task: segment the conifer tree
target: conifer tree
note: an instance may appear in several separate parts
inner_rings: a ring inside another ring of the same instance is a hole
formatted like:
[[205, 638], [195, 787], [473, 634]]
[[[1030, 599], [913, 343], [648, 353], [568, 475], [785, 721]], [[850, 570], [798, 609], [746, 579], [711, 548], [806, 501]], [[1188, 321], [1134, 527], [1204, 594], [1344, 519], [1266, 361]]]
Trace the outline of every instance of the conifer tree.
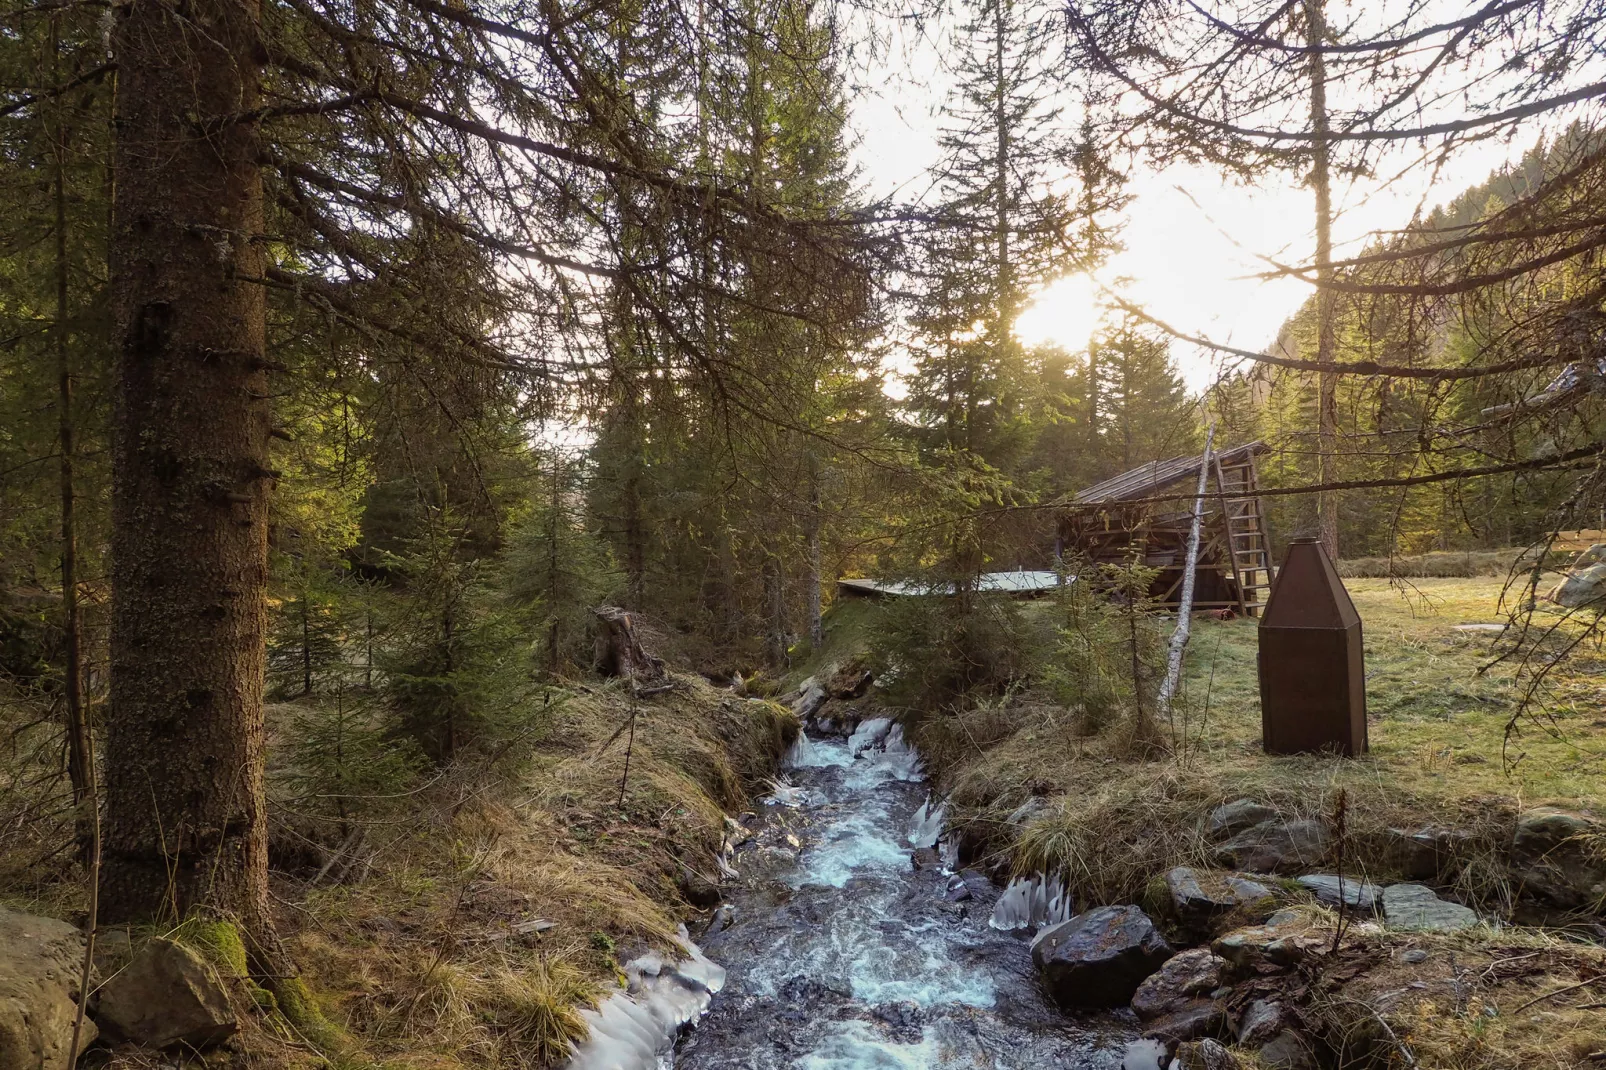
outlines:
[[967, 452], [996, 465], [1018, 449], [1023, 350], [1013, 333], [1015, 320], [1037, 288], [1092, 256], [1092, 248], [1076, 248], [1074, 232], [1083, 219], [1065, 187], [1077, 158], [1077, 147], [1064, 132], [1066, 121], [1048, 83], [1048, 36], [1042, 31], [1050, 12], [1023, 0], [976, 0], [957, 32], [957, 82], [943, 108], [942, 158], [933, 175], [940, 221], [922, 248], [921, 290], [911, 322], [919, 333], [918, 367], [910, 385], [910, 405], [927, 429], [929, 446]]
[[[984, 565], [983, 535], [964, 515], [1011, 498], [1008, 475], [1023, 460], [1031, 439], [1024, 406], [1028, 389], [1023, 347], [1014, 334], [1015, 319], [1037, 289], [1070, 269], [1091, 267], [1102, 243], [1088, 206], [1100, 201], [1092, 189], [1071, 195], [1080, 156], [1049, 80], [1051, 10], [1023, 0], [975, 0], [956, 34], [956, 84], [943, 108], [942, 157], [933, 174], [939, 221], [920, 248], [918, 295], [910, 320], [918, 336], [907, 404], [919, 427], [918, 439], [952, 521], [943, 555], [950, 580], [967, 589]], [[1095, 172], [1083, 166], [1084, 181]]]

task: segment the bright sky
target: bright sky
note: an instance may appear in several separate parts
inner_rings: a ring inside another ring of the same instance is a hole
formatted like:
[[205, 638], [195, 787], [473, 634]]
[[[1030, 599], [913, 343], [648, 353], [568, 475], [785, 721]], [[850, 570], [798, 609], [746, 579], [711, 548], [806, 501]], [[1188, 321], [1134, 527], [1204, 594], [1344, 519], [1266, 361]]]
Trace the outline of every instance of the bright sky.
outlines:
[[[1207, 168], [1180, 167], [1132, 174], [1123, 238], [1126, 248], [1100, 277], [1125, 297], [1180, 330], [1246, 349], [1262, 350], [1310, 292], [1306, 284], [1288, 278], [1269, 282], [1243, 278], [1267, 268], [1257, 255], [1287, 261], [1310, 260], [1314, 244], [1313, 196], [1291, 174], [1274, 173], [1264, 185], [1249, 188], [1228, 184]], [[937, 160], [935, 104], [941, 100], [941, 77], [929, 47], [900, 56], [870, 80], [881, 82], [854, 101], [854, 125], [861, 138], [855, 155], [871, 194], [916, 196], [926, 188], [922, 172]], [[1450, 199], [1529, 146], [1491, 142], [1468, 149], [1434, 175], [1430, 168], [1414, 168], [1406, 179], [1335, 188], [1335, 255], [1358, 250], [1372, 232], [1405, 226], [1419, 206], [1425, 211]], [[1051, 285], [1017, 323], [1017, 334], [1028, 342], [1057, 341], [1073, 350], [1084, 346], [1100, 315], [1097, 287], [1083, 276]], [[1172, 350], [1191, 388], [1203, 388], [1215, 376], [1212, 358], [1199, 348], [1179, 343]], [[1403, 168], [1409, 157], [1399, 157], [1395, 171]]]

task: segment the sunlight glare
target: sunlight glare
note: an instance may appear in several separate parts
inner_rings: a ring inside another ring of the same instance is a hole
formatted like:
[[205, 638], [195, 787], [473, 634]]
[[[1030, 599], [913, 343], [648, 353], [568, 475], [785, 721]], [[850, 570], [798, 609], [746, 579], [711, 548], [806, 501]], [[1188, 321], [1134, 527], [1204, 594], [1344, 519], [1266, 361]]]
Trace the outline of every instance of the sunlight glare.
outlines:
[[1099, 302], [1093, 280], [1081, 273], [1063, 277], [1047, 285], [1017, 319], [1013, 332], [1021, 342], [1029, 346], [1057, 344], [1069, 352], [1078, 352], [1087, 346], [1105, 311]]

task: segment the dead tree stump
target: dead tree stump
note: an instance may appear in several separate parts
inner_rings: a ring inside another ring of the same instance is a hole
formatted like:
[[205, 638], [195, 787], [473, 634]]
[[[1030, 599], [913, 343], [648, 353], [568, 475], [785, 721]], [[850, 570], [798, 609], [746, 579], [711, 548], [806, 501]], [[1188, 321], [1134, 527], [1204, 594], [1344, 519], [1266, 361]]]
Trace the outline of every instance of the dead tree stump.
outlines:
[[638, 687], [662, 684], [669, 680], [663, 660], [647, 651], [641, 644], [637, 635], [632, 614], [621, 608], [613, 606], [601, 606], [592, 610], [600, 623], [596, 646], [597, 669], [603, 675], [625, 679]]

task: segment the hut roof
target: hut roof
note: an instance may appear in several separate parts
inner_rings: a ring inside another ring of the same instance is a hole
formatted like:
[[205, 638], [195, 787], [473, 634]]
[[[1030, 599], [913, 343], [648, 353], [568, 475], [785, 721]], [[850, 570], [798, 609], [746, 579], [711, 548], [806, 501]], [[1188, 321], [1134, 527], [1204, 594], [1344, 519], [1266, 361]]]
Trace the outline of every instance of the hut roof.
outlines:
[[[1193, 454], [1152, 462], [1116, 476], [1078, 492], [1073, 500], [1073, 505], [1091, 505], [1135, 500], [1149, 496], [1186, 480], [1197, 481], [1202, 455]], [[1259, 440], [1221, 451], [1215, 455], [1224, 466], [1238, 463], [1252, 456], [1271, 452], [1271, 448]]]
[[[1061, 576], [1053, 571], [1020, 570], [1004, 572], [984, 573], [978, 578], [977, 591], [987, 593], [1000, 593], [1016, 596], [1030, 596], [1051, 591], [1061, 584]], [[838, 579], [838, 589], [850, 594], [898, 596], [951, 595], [955, 592], [953, 583], [919, 583], [899, 581], [882, 581], [866, 578]], [[1074, 582], [1075, 576], [1066, 576], [1065, 582]]]

